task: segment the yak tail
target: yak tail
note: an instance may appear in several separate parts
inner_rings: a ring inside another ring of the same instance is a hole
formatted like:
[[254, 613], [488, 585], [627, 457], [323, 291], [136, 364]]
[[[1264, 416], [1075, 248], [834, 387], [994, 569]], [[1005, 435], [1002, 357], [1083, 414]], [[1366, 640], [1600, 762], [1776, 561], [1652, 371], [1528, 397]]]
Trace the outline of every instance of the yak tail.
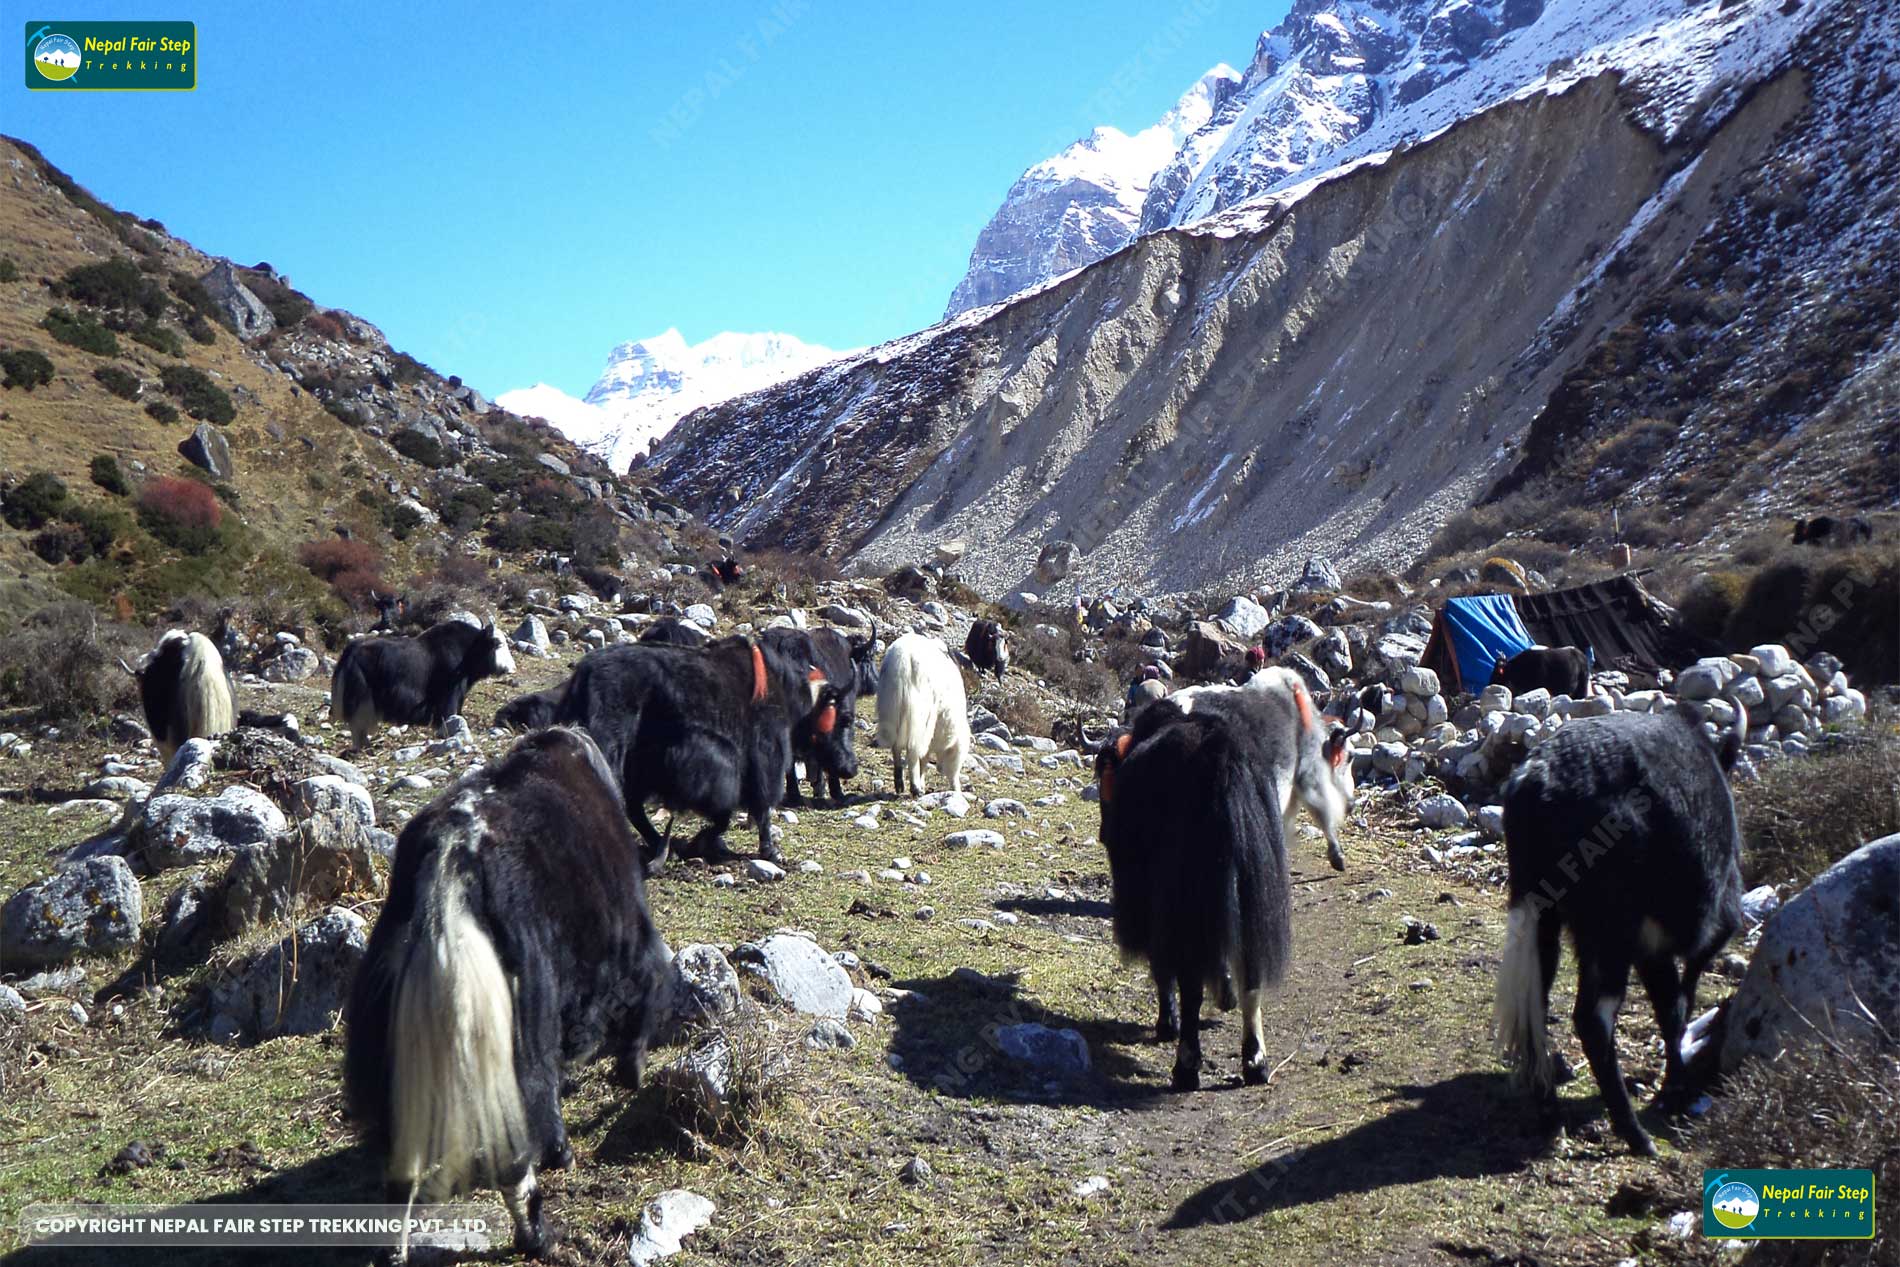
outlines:
[[1211, 836], [1229, 843], [1232, 850], [1235, 922], [1227, 932], [1233, 940], [1235, 975], [1242, 990], [1253, 991], [1279, 984], [1291, 959], [1291, 900], [1283, 822], [1277, 806], [1268, 805], [1263, 787], [1235, 750], [1219, 754], [1217, 784], [1211, 808]]
[[193, 633], [187, 636], [181, 665], [178, 689], [188, 737], [212, 737], [228, 733], [236, 725], [236, 706], [220, 655], [213, 643], [201, 634]]
[[1498, 1058], [1539, 1093], [1547, 1092], [1553, 1084], [1548, 1043], [1540, 930], [1541, 917], [1533, 901], [1527, 897], [1513, 904], [1509, 910], [1507, 931], [1498, 978], [1493, 1021], [1493, 1035]]
[[418, 902], [414, 934], [393, 986], [389, 1019], [390, 1101], [390, 1149], [387, 1180], [433, 1201], [477, 1186], [497, 1186], [517, 1178], [525, 1160], [531, 1160], [530, 1130], [514, 1063], [514, 994], [491, 937], [468, 908], [463, 882], [445, 868], [436, 889]]
[[357, 664], [351, 648], [346, 647], [339, 657], [333, 677], [330, 707], [332, 723], [346, 725], [359, 704], [369, 696], [368, 684]]

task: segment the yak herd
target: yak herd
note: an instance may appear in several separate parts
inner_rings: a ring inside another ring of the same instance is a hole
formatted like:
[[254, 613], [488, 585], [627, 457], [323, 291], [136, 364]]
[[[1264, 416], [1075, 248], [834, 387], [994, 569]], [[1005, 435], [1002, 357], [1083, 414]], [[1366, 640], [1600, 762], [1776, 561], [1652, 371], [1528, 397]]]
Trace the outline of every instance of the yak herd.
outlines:
[[[743, 809], [764, 859], [779, 859], [770, 810], [800, 798], [799, 762], [816, 797], [837, 799], [859, 768], [853, 745], [860, 697], [877, 695], [877, 745], [891, 751], [895, 791], [921, 794], [927, 763], [955, 790], [973, 756], [963, 672], [943, 641], [912, 632], [882, 651], [870, 637], [786, 628], [715, 640], [689, 624], [658, 622], [636, 642], [591, 651], [561, 686], [512, 700], [496, 721], [528, 732], [504, 758], [468, 774], [408, 822], [396, 844], [389, 890], [346, 1012], [348, 1104], [383, 1164], [393, 1200], [435, 1200], [482, 1185], [502, 1192], [524, 1251], [549, 1245], [534, 1171], [571, 1163], [559, 1106], [563, 1066], [611, 1051], [620, 1081], [634, 1087], [672, 986], [669, 955], [647, 912], [644, 884], [671, 854], [725, 857], [724, 830]], [[1633, 968], [1649, 996], [1665, 1043], [1667, 1070], [1659, 1102], [1677, 1106], [1690, 1089], [1680, 1045], [1700, 974], [1739, 925], [1739, 840], [1727, 780], [1747, 722], [1713, 745], [1692, 718], [1620, 712], [1569, 724], [1531, 752], [1507, 784], [1503, 802], [1510, 905], [1493, 1024], [1500, 1054], [1547, 1107], [1555, 1092], [1546, 1010], [1565, 930], [1578, 958], [1575, 1028], [1618, 1133], [1636, 1152], [1653, 1153], [1618, 1070], [1612, 1030]], [[1302, 812], [1324, 833], [1332, 867], [1346, 868], [1339, 832], [1356, 797], [1349, 737], [1371, 724], [1365, 699], [1345, 690], [1318, 701], [1294, 672], [1255, 663], [1245, 683], [1166, 690], [1152, 678], [1096, 751], [1101, 840], [1108, 858], [1114, 939], [1125, 955], [1148, 963], [1157, 996], [1156, 1038], [1177, 1043], [1172, 1086], [1192, 1091], [1201, 1080], [1200, 1013], [1205, 992], [1242, 1014], [1242, 1081], [1265, 1082], [1264, 994], [1283, 977], [1293, 953], [1288, 848]], [[478, 680], [514, 671], [508, 642], [494, 627], [449, 620], [418, 636], [372, 635], [349, 644], [335, 665], [331, 715], [361, 747], [377, 722], [442, 724]], [[234, 694], [215, 645], [199, 634], [170, 631], [138, 672], [145, 710], [162, 752], [234, 725]], [[1499, 669], [1501, 674], [1586, 693], [1590, 670], [1581, 652], [1560, 649]], [[983, 620], [965, 641], [965, 663], [1001, 678], [1008, 669], [1007, 631]], [[677, 845], [648, 819], [649, 802], [698, 815], [706, 826]]]

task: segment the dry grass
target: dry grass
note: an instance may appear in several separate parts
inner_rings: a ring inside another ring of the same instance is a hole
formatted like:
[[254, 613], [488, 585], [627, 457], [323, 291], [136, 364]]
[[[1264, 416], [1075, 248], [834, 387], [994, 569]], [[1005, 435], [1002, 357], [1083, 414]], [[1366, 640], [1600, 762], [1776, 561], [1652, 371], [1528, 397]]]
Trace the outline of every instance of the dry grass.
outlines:
[[1900, 739], [1892, 711], [1876, 711], [1864, 728], [1839, 737], [1836, 743], [1806, 759], [1775, 761], [1762, 765], [1759, 780], [1736, 784], [1743, 842], [1743, 866], [1750, 884], [1812, 878], [1866, 842], [1900, 831]]

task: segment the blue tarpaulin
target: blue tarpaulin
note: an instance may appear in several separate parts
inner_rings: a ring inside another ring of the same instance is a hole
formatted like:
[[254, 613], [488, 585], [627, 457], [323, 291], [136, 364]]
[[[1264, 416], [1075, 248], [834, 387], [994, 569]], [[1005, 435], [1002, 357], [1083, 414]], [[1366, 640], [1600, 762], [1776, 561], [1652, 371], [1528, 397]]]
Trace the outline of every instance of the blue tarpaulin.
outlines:
[[1477, 692], [1490, 682], [1498, 656], [1510, 657], [1534, 645], [1511, 596], [1503, 593], [1449, 598], [1438, 615], [1422, 663], [1439, 674], [1447, 691]]

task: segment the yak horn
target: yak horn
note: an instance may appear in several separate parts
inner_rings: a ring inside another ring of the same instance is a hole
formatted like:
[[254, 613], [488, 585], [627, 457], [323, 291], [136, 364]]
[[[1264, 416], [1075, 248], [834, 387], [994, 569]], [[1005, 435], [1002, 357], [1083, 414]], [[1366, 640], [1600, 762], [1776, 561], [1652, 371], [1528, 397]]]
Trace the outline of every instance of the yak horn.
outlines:
[[139, 673], [126, 663], [123, 657], [118, 657], [117, 661], [121, 668], [129, 675], [136, 679], [139, 677]]

